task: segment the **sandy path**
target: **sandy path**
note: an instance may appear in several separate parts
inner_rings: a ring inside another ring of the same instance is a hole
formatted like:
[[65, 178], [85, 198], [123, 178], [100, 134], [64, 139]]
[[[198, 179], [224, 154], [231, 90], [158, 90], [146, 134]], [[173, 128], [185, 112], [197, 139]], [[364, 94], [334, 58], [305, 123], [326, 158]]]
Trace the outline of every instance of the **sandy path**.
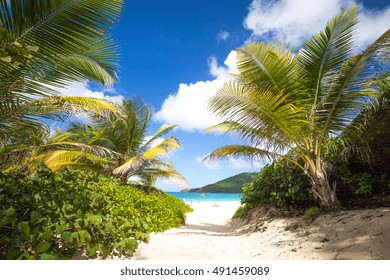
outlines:
[[212, 203], [202, 202], [193, 204], [194, 212], [188, 214], [186, 225], [165, 232], [152, 235], [150, 244], [143, 244], [131, 259], [152, 260], [238, 260], [261, 259], [390, 259], [390, 208], [384, 208], [369, 210], [346, 211], [335, 214], [324, 215], [318, 218], [308, 226], [303, 226], [291, 231], [285, 228], [295, 220], [283, 219], [277, 219], [270, 221], [255, 222], [251, 224], [237, 226], [228, 221], [240, 204], [236, 202], [219, 202], [217, 207]]

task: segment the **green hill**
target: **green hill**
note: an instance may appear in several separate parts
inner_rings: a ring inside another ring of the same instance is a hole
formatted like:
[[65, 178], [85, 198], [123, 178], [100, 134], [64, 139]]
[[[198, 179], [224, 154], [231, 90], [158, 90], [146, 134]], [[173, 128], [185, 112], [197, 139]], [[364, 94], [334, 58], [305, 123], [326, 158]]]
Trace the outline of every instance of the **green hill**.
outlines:
[[207, 185], [200, 188], [198, 188], [187, 190], [187, 192], [204, 193], [202, 192], [209, 193], [242, 193], [242, 186], [247, 183], [250, 183], [258, 174], [257, 172], [254, 172], [250, 173], [242, 173], [225, 179], [212, 184]]

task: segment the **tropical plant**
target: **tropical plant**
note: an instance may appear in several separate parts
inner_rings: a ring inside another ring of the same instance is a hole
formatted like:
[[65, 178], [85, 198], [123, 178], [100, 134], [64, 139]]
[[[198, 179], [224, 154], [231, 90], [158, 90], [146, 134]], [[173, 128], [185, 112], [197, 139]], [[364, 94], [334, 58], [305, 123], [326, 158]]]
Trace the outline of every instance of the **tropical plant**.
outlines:
[[[249, 145], [231, 145], [222, 147], [212, 152], [208, 158], [209, 160], [235, 156], [241, 156], [249, 158], [279, 158], [287, 160], [298, 166], [310, 179], [313, 193], [319, 200], [322, 207], [328, 209], [337, 209], [341, 206], [336, 194], [336, 185], [329, 181], [329, 173], [331, 162], [327, 161], [324, 154], [324, 144], [332, 138], [339, 134], [348, 126], [367, 103], [378, 96], [378, 88], [364, 82], [384, 69], [378, 62], [381, 55], [389, 51], [390, 29], [364, 51], [353, 56], [353, 33], [358, 20], [358, 10], [356, 6], [349, 10], [345, 10], [329, 21], [324, 30], [305, 42], [304, 47], [296, 53], [272, 43], [257, 42], [237, 50], [237, 65], [238, 73], [233, 80], [224, 84], [220, 90], [209, 102], [210, 109], [225, 121], [209, 129], [221, 133], [234, 132], [239, 139], [247, 141]], [[342, 145], [348, 146], [349, 141], [342, 141]], [[361, 131], [364, 127], [355, 127]]]
[[68, 169], [61, 173], [54, 172], [42, 165], [35, 172], [28, 176], [19, 172], [0, 173], [0, 259], [66, 259], [73, 258], [77, 254], [83, 253], [90, 258], [100, 256], [104, 258], [109, 254], [132, 254], [139, 241], [147, 242], [149, 238], [149, 233], [162, 231], [181, 225], [185, 222], [185, 214], [191, 209], [181, 201], [161, 191], [156, 190], [147, 194], [137, 189], [124, 184], [120, 180], [81, 171]]
[[[93, 124], [73, 123], [67, 131], [61, 131], [54, 137], [48, 140], [45, 148], [55, 148], [39, 155], [33, 160], [38, 163], [42, 161], [54, 170], [60, 170], [71, 164], [75, 168], [99, 170], [126, 180], [133, 185], [152, 187], [158, 178], [163, 179], [175, 180], [179, 183], [187, 185], [186, 181], [175, 169], [173, 164], [161, 158], [180, 148], [180, 143], [175, 137], [162, 138], [176, 127], [172, 125], [163, 125], [153, 136], [148, 137], [148, 129], [151, 116], [150, 110], [141, 99], [134, 98], [124, 101], [120, 109], [123, 114], [112, 114], [106, 118], [93, 118]], [[61, 148], [65, 146], [66, 150]]]
[[315, 203], [310, 188], [310, 183], [307, 177], [300, 171], [298, 167], [290, 162], [282, 160], [278, 160], [271, 163], [263, 168], [252, 182], [243, 186], [243, 189], [241, 202], [247, 206], [246, 209], [250, 209], [257, 206], [273, 206], [286, 209], [292, 208], [299, 209]]
[[107, 114], [107, 111], [115, 111], [115, 107], [105, 101], [79, 97], [62, 97], [56, 96], [59, 89], [87, 79], [97, 81], [105, 85], [111, 84], [114, 80], [117, 64], [116, 45], [108, 35], [107, 30], [119, 15], [122, 7], [122, 0], [80, 0], [76, 1], [66, 0], [38, 0], [34, 1], [24, 0], [0, 0], [0, 145], [10, 156], [10, 140], [18, 138], [17, 132], [28, 130], [32, 133], [42, 134], [48, 127], [44, 119], [55, 120], [61, 119], [71, 113], [92, 109], [97, 114]]

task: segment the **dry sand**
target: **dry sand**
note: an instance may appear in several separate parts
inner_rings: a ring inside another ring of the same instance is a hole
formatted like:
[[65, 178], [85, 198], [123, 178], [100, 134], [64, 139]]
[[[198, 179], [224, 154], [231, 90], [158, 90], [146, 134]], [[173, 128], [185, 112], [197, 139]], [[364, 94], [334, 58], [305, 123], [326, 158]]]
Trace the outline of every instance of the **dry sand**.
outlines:
[[218, 202], [217, 204], [209, 202], [199, 202], [192, 205], [194, 211], [188, 214], [186, 224], [179, 228], [172, 229], [162, 233], [152, 234], [150, 243], [141, 245], [132, 258], [145, 260], [243, 260], [264, 259], [268, 260], [281, 259], [285, 260], [298, 259], [351, 259], [355, 260], [390, 259], [390, 208], [384, 208], [348, 211], [323, 215], [308, 225], [302, 225], [298, 218], [285, 219], [287, 218], [266, 219], [260, 214], [254, 215], [250, 220], [232, 221], [230, 219], [235, 211], [239, 206], [239, 202]]

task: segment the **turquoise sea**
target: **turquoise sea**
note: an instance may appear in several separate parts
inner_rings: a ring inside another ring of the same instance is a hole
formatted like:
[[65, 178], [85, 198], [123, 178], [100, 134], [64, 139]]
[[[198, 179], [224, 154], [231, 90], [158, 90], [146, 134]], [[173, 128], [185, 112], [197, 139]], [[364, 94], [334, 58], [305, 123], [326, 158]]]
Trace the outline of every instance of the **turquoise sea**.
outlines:
[[193, 200], [194, 202], [205, 201], [210, 201], [214, 202], [219, 201], [240, 201], [241, 195], [240, 193], [199, 193], [179, 192], [166, 192], [169, 194], [173, 195], [179, 199], [181, 200], [185, 199], [186, 202], [189, 202]]

